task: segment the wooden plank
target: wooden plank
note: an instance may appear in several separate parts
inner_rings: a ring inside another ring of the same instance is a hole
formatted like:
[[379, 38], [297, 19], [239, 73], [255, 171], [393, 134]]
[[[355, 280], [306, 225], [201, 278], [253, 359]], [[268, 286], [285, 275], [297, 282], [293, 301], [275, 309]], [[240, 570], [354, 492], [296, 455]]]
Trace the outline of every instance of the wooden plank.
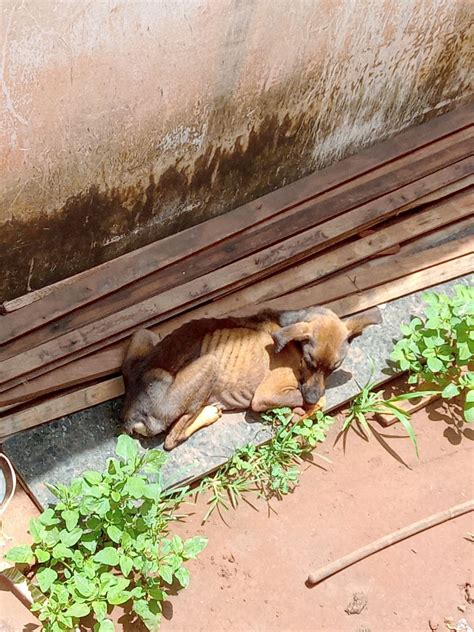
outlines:
[[285, 214], [280, 220], [257, 227], [250, 234], [244, 233], [227, 241], [224, 247], [217, 245], [209, 249], [206, 254], [193, 259], [191, 266], [189, 258], [173, 264], [91, 304], [84, 308], [54, 321], [4, 345], [0, 353], [0, 362], [27, 350], [140, 302], [158, 293], [199, 277], [236, 260], [244, 257], [320, 223], [325, 218], [330, 218], [350, 209], [356, 204], [368, 202], [382, 193], [386, 194], [425, 175], [429, 174], [459, 157], [472, 153], [469, 130], [465, 130], [458, 136], [459, 142], [446, 149], [440, 149], [435, 155], [431, 146], [419, 153], [417, 159], [412, 155], [408, 156], [402, 166], [400, 161], [390, 164], [387, 172], [381, 173], [375, 178], [373, 174], [369, 174], [370, 179], [357, 179], [357, 187], [345, 188], [340, 186], [335, 193], [319, 196], [317, 201], [299, 206]]
[[[0, 417], [0, 440], [15, 433], [78, 411], [119, 396], [124, 392], [123, 381], [121, 377], [116, 377], [92, 386], [84, 387], [74, 392], [50, 399], [37, 405], [32, 406], [24, 410]], [[326, 305], [332, 309], [342, 317], [355, 313], [419, 290], [463, 275], [472, 271], [474, 264], [474, 255], [470, 254], [397, 280], [392, 283], [360, 293], [356, 296], [341, 299]]]
[[118, 372], [122, 362], [124, 350], [124, 342], [119, 342], [109, 348], [105, 348], [94, 354], [83, 357], [64, 366], [44, 374], [30, 380], [26, 379], [13, 388], [0, 393], [0, 406], [9, 406], [47, 395], [53, 392], [82, 384], [89, 381], [106, 377]]
[[[424, 245], [427, 249], [431, 247], [438, 247], [445, 242], [468, 237], [474, 240], [474, 222], [472, 217], [468, 217], [467, 219], [459, 221], [449, 227], [449, 229], [445, 229], [440, 236], [436, 230], [424, 236], [423, 241]], [[413, 240], [403, 246], [404, 252], [408, 255], [416, 252], [418, 248], [417, 244], [417, 240]]]
[[117, 377], [92, 385], [81, 388], [71, 393], [52, 398], [21, 411], [0, 418], [0, 440], [12, 434], [61, 417], [112, 399], [121, 395], [124, 389], [122, 377]]
[[384, 285], [376, 287], [324, 304], [328, 308], [333, 310], [337, 313], [355, 313], [371, 306], [375, 306], [430, 286], [437, 285], [457, 277], [472, 273], [474, 269], [474, 256], [472, 253], [414, 273], [406, 277], [402, 277]]
[[[298, 285], [304, 280], [325, 277], [347, 263], [350, 249], [351, 257], [358, 261], [395, 240], [400, 241], [417, 236], [434, 227], [445, 224], [468, 213], [474, 198], [472, 191], [451, 199], [414, 217], [403, 220], [377, 236], [360, 240], [319, 257], [315, 260], [245, 289], [226, 299], [217, 301], [209, 306], [191, 312], [162, 324], [153, 330], [162, 337], [168, 329], [172, 329], [192, 318], [203, 317], [201, 311], [205, 310], [207, 316], [215, 316], [230, 312], [245, 305], [253, 305], [264, 300], [280, 296], [287, 289]], [[408, 259], [404, 252], [380, 265], [378, 261], [360, 265], [347, 272], [318, 283], [319, 296], [328, 301], [406, 274], [454, 258], [472, 251], [472, 240], [468, 238], [439, 247], [427, 257], [423, 250], [432, 244], [432, 239], [422, 238], [418, 242], [418, 251]], [[68, 387], [88, 380], [95, 379], [119, 370], [124, 349], [120, 346], [111, 348], [72, 363], [63, 369], [57, 369], [0, 394], [0, 406], [30, 399], [58, 389], [61, 384]], [[304, 299], [306, 289], [286, 295], [283, 306], [278, 304], [280, 299], [276, 298], [270, 305], [280, 308]], [[455, 225], [447, 228], [453, 232], [459, 230]]]
[[[469, 188], [474, 182], [474, 176], [468, 176], [447, 186], [442, 186], [434, 190], [429, 194], [405, 204], [397, 211], [396, 215], [415, 209], [425, 207], [429, 203], [443, 199], [449, 195]], [[236, 291], [240, 285], [234, 284], [228, 291], [223, 290], [220, 294], [221, 297]], [[255, 281], [266, 276], [264, 273], [263, 275], [256, 276], [252, 279]], [[364, 236], [361, 234], [369, 231], [363, 231], [358, 235]], [[381, 253], [374, 253], [374, 257]], [[277, 268], [273, 273], [279, 269]]]
[[473, 173], [474, 161], [468, 158], [402, 188], [312, 229], [248, 258], [236, 262], [174, 289], [169, 290], [129, 308], [55, 339], [2, 362], [0, 368], [1, 392], [18, 384], [17, 378], [34, 371], [36, 376], [71, 360], [68, 356], [87, 353], [86, 348], [100, 348], [127, 335], [129, 330], [144, 323], [148, 325], [165, 319], [167, 312], [174, 310], [184, 311], [189, 304], [196, 305], [205, 302], [208, 297], [218, 294], [221, 289], [243, 279], [250, 283], [254, 275], [265, 269], [268, 274], [280, 263], [311, 254], [323, 245], [349, 236], [394, 214], [403, 203], [408, 203], [427, 194], [436, 183], [448, 184]]
[[[327, 302], [379, 285], [444, 262], [460, 257], [473, 251], [473, 241], [471, 237], [466, 237], [454, 242], [446, 243], [429, 252], [431, 246], [425, 246], [422, 239], [417, 240], [418, 248], [416, 252], [407, 255], [402, 247], [399, 253], [382, 261], [374, 261], [353, 267], [338, 274], [307, 287], [285, 294], [283, 300], [287, 304], [293, 304], [293, 300], [297, 306], [317, 296]], [[282, 294], [266, 305], [275, 307], [282, 302]]]
[[[354, 179], [354, 174], [363, 178], [368, 164], [381, 175], [385, 165], [401, 154], [402, 158], [407, 155], [409, 146], [420, 148], [424, 154], [437, 152], [437, 148], [448, 147], [459, 138], [472, 139], [472, 126], [465, 127], [472, 119], [471, 112], [464, 116], [464, 129], [438, 141], [432, 139], [433, 145], [424, 148], [425, 143], [420, 143], [422, 126], [413, 131], [418, 140], [410, 143], [409, 136], [403, 144], [398, 136], [391, 140], [398, 148], [396, 153], [391, 145], [382, 150], [383, 143], [373, 150], [371, 157], [363, 169], [364, 155], [358, 154], [358, 159], [344, 165], [345, 161], [338, 163], [338, 168], [331, 171], [332, 177], [319, 172], [237, 209], [231, 213], [214, 219], [101, 265], [78, 276], [74, 282], [64, 282], [38, 302], [33, 303], [31, 309], [27, 306], [16, 313], [6, 314], [2, 319], [2, 330], [0, 334], [0, 343], [8, 341], [74, 310], [78, 307], [89, 303], [157, 270], [211, 246], [214, 248], [228, 238], [293, 208], [297, 205], [306, 203], [337, 186], [340, 187]], [[376, 154], [379, 159], [378, 163], [373, 160]], [[359, 184], [364, 189], [364, 181]], [[340, 212], [335, 202], [336, 212]], [[391, 159], [383, 158], [384, 154]], [[376, 173], [367, 177], [373, 178]], [[433, 138], [428, 134], [425, 138]]]

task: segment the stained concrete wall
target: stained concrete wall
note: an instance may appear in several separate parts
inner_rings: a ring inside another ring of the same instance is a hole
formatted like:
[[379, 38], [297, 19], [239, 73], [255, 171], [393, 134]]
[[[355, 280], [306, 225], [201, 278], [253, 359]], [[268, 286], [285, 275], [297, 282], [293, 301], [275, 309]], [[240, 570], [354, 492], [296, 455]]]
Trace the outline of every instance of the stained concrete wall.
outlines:
[[232, 208], [458, 104], [469, 96], [470, 3], [441, 0], [2, 0], [0, 83], [3, 97], [0, 113], [2, 181], [0, 196], [0, 299], [10, 298], [82, 270]]

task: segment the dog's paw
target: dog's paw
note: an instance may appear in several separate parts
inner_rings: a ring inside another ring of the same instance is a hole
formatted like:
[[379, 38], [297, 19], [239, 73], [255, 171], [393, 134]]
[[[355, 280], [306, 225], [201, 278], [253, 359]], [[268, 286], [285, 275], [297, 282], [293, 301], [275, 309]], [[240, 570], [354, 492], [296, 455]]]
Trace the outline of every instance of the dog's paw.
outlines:
[[183, 438], [181, 439], [167, 435], [164, 441], [163, 447], [165, 451], [170, 451], [175, 448], [186, 439]]
[[292, 409], [292, 423], [296, 423], [302, 419], [306, 416], [306, 411], [301, 407], [296, 407]]

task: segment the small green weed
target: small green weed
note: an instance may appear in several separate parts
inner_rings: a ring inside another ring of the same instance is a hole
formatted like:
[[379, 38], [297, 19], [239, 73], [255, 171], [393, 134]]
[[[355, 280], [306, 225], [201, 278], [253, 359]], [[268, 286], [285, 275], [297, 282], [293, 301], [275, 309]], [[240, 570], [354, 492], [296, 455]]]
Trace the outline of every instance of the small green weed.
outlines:
[[454, 287], [455, 293], [453, 297], [433, 292], [426, 292], [423, 297], [426, 304], [425, 314], [422, 318], [414, 317], [409, 324], [400, 326], [404, 337], [397, 342], [391, 355], [392, 360], [396, 363], [400, 371], [409, 371], [408, 384], [427, 383], [439, 392], [444, 399], [451, 399], [462, 394], [464, 401], [464, 417], [466, 422], [474, 422], [474, 373], [473, 369], [474, 347], [474, 288], [466, 285], [458, 285]]
[[[74, 629], [82, 618], [92, 615], [95, 619], [94, 632], [110, 632], [114, 626], [108, 614], [115, 605], [130, 603], [132, 610], [150, 631], [159, 628], [162, 606], [168, 586], [176, 581], [184, 588], [189, 584], [189, 571], [182, 563], [197, 556], [207, 544], [206, 538], [196, 537], [184, 541], [178, 536], [169, 537], [169, 524], [177, 519], [175, 510], [187, 492], [186, 488], [172, 495], [164, 493], [159, 481], [160, 471], [167, 457], [159, 450], [150, 450], [140, 456], [137, 442], [125, 434], [118, 438], [116, 453], [118, 458], [109, 459], [105, 472], [89, 471], [68, 486], [59, 484], [47, 487], [59, 499], [56, 505], [47, 509], [36, 519], [31, 520], [29, 530], [34, 542], [33, 546], [16, 546], [4, 556], [11, 562], [30, 565], [37, 585], [46, 597], [32, 605], [46, 632], [61, 632]], [[149, 482], [147, 475], [153, 476], [156, 482]]]
[[342, 430], [344, 433], [355, 421], [359, 426], [368, 439], [371, 431], [370, 425], [367, 420], [367, 417], [376, 413], [383, 414], [390, 414], [394, 416], [401, 422], [414, 446], [417, 455], [418, 457], [418, 447], [415, 433], [413, 427], [410, 422], [410, 414], [396, 405], [398, 401], [413, 399], [431, 395], [438, 391], [423, 391], [407, 393], [392, 397], [388, 399], [384, 399], [382, 393], [373, 390], [377, 383], [369, 381], [365, 386], [361, 387], [361, 392], [353, 399], [343, 425]]
[[198, 493], [209, 492], [208, 509], [203, 519], [205, 523], [214, 511], [227, 510], [231, 507], [236, 508], [240, 500], [250, 491], [255, 491], [268, 501], [275, 497], [279, 499], [290, 492], [298, 485], [300, 472], [299, 465], [306, 460], [314, 447], [325, 439], [327, 430], [334, 420], [320, 411], [313, 416], [295, 423], [291, 423], [292, 411], [288, 408], [281, 408], [261, 415], [262, 419], [271, 425], [274, 431], [274, 436], [268, 443], [260, 446], [249, 444], [237, 450], [228, 463], [224, 465], [212, 476], [203, 479], [197, 489]]

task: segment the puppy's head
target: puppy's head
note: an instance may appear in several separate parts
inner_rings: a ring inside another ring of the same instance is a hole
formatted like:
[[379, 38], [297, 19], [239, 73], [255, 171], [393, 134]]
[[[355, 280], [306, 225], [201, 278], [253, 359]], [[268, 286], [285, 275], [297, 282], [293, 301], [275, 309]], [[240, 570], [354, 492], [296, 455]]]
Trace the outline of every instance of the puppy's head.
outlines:
[[276, 352], [280, 351], [289, 343], [299, 343], [302, 352], [300, 386], [303, 397], [307, 404], [316, 404], [325, 393], [326, 378], [334, 371], [340, 367], [347, 354], [350, 342], [356, 337], [362, 333], [367, 326], [381, 323], [381, 317], [378, 308], [342, 321], [333, 311], [320, 307], [283, 313], [280, 318], [281, 329], [273, 334]]
[[158, 336], [147, 330], [139, 330], [133, 335], [123, 363], [122, 369], [125, 385], [125, 398], [122, 413], [122, 419], [125, 431], [149, 437], [157, 435], [166, 430], [167, 425], [163, 419], [158, 418], [157, 404], [164, 395], [164, 391], [172, 379], [166, 371], [148, 368], [146, 360], [159, 340]]

